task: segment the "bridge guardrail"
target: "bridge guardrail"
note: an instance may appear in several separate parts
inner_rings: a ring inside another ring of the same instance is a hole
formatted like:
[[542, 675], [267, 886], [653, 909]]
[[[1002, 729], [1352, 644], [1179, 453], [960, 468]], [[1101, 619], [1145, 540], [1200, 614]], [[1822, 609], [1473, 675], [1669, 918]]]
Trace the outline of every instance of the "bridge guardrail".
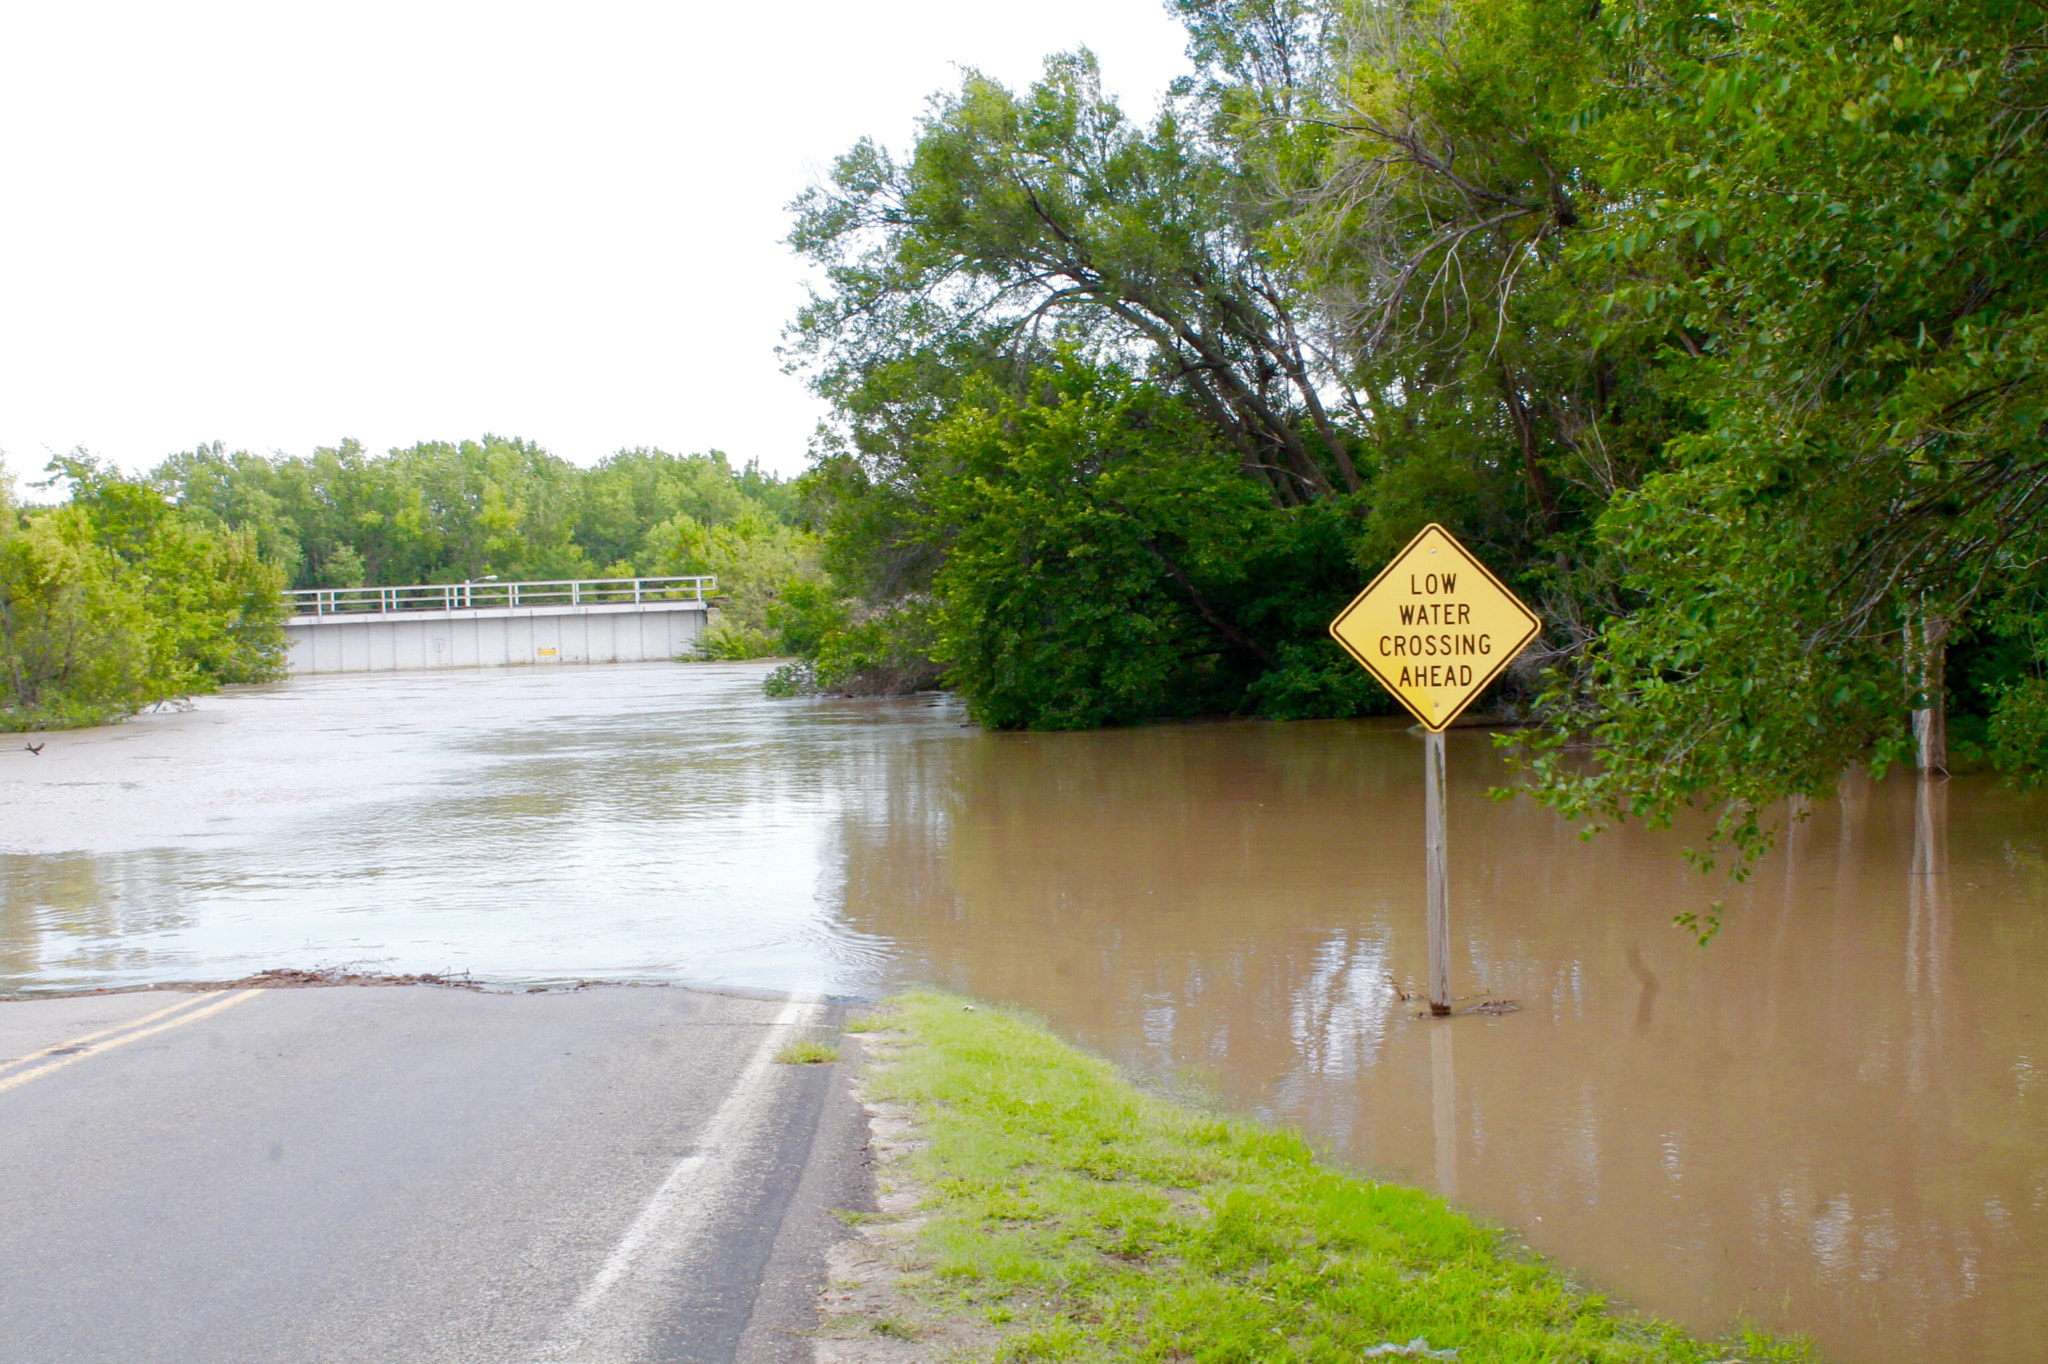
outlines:
[[460, 610], [548, 605], [629, 604], [666, 600], [705, 601], [708, 593], [716, 590], [715, 575], [519, 582], [479, 581], [387, 587], [330, 588], [289, 590], [284, 594], [294, 616], [396, 614], [418, 610]]

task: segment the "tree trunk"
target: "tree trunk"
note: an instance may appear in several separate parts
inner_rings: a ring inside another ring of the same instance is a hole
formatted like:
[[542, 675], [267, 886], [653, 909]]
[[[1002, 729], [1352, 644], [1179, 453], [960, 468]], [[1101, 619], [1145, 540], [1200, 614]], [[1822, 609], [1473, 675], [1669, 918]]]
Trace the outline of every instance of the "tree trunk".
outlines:
[[1518, 391], [1513, 373], [1503, 358], [1501, 365], [1504, 398], [1517, 433], [1531, 495], [1538, 508], [1546, 535], [1556, 535], [1561, 529], [1561, 520], [1554, 493], [1539, 458], [1539, 446], [1532, 416]]

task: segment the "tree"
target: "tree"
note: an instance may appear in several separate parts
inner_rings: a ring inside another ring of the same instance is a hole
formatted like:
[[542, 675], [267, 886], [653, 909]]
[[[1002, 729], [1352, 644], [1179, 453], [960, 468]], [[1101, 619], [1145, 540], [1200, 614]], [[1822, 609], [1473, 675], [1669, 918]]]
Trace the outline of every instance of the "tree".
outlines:
[[10, 504], [0, 504], [0, 682], [0, 727], [19, 730], [88, 724], [131, 711], [148, 700], [146, 629], [139, 593], [120, 582], [114, 556], [92, 544], [83, 516], [69, 507], [23, 519]]
[[261, 559], [253, 529], [214, 529], [180, 510], [152, 483], [130, 479], [80, 453], [52, 460], [51, 472], [72, 484], [68, 512], [77, 513], [95, 549], [113, 556], [118, 578], [134, 590], [143, 615], [147, 668], [142, 686], [150, 700], [210, 692], [220, 685], [261, 681], [281, 675], [286, 647], [282, 571]]
[[645, 572], [656, 572], [649, 537], [654, 528], [680, 515], [704, 526], [722, 525], [740, 518], [753, 504], [723, 452], [680, 457], [644, 448], [619, 452], [602, 460], [583, 477], [583, 493], [577, 520], [577, 541], [591, 560], [601, 565], [637, 561]]
[[[1086, 54], [1059, 59], [1022, 94], [975, 75], [936, 99], [905, 159], [863, 142], [798, 206], [794, 243], [827, 273], [791, 340], [841, 419], [810, 480], [833, 573], [853, 597], [805, 616], [819, 649], [900, 616], [992, 723], [1088, 723], [1204, 705], [1276, 713], [1345, 713], [1316, 620], [1341, 569], [1299, 572], [1295, 593], [1255, 595], [1260, 568], [1201, 580], [1202, 611], [1138, 571], [1137, 547], [1214, 515], [1242, 560], [1375, 568], [1426, 519], [1451, 523], [1545, 615], [1535, 790], [1575, 815], [1667, 819], [1687, 804], [1718, 810], [1721, 836], [1747, 855], [1769, 842], [1763, 810], [1787, 796], [1824, 793], [1849, 763], [1895, 761], [1953, 709], [1956, 744], [2028, 779], [2048, 756], [2048, 561], [2041, 321], [2048, 233], [2041, 14], [2012, 0], [1918, 0], [1880, 13], [1835, 0], [1732, 9], [1679, 1], [1488, 0], [1337, 8], [1266, 0], [1182, 0], [1199, 72], [1142, 128], [1101, 97]], [[1207, 502], [1219, 451], [1265, 501], [1241, 522]], [[1176, 438], [1146, 446], [1104, 414], [1159, 407], [1176, 403]], [[1201, 628], [1219, 651], [1206, 693], [1174, 683]], [[1088, 625], [1095, 590], [1130, 594], [1131, 618]], [[1165, 500], [1142, 505], [1119, 480], [1149, 482]], [[1597, 761], [1564, 755], [1590, 734]]]
[[[2048, 94], [2039, 11], [1999, 0], [1940, 0], [1879, 11], [1810, 0], [1760, 11], [1650, 6], [1612, 20], [1642, 76], [1607, 158], [1620, 195], [1604, 229], [1580, 254], [1623, 277], [1607, 301], [1606, 327], [1616, 336], [1685, 334], [1695, 343], [1668, 366], [1697, 423], [1670, 436], [1661, 467], [1611, 499], [1594, 528], [1619, 582], [1620, 605], [1551, 692], [1553, 753], [1538, 764], [1545, 798], [1574, 813], [1664, 819], [1687, 803], [1719, 807], [1721, 835], [1750, 855], [1767, 842], [1758, 811], [1787, 795], [1826, 795], [1847, 763], [1909, 754], [1908, 714], [1941, 705], [1945, 640], [1966, 642], [1980, 716], [1967, 726], [2013, 768], [2038, 753], [2044, 563], [2048, 563], [2048, 395], [2041, 342], [2048, 337], [2048, 167], [2041, 140]], [[1594, 771], [1557, 761], [1554, 746], [1589, 725], [1604, 749]]]
[[937, 576], [936, 656], [968, 701], [970, 714], [992, 727], [1074, 728], [1233, 707], [1247, 682], [1240, 674], [1272, 656], [1217, 609], [1212, 597], [1242, 581], [1242, 546], [1256, 535], [1266, 502], [1183, 403], [1146, 387], [1128, 387], [1118, 374], [1071, 366], [1021, 402], [989, 390], [982, 404], [965, 407], [933, 435], [943, 470], [927, 483], [929, 532], [948, 539], [945, 563]]
[[223, 684], [266, 680], [279, 674], [284, 654], [282, 572], [262, 561], [253, 530], [217, 530], [172, 505], [155, 486], [123, 477], [86, 456], [75, 454], [52, 461], [52, 473], [72, 483], [69, 504], [24, 515], [0, 487], [0, 677], [0, 723], [15, 729], [101, 723], [160, 700], [211, 691]]
[[[1302, 527], [1265, 526], [1257, 543], [1333, 541], [1361, 486], [1347, 390], [1304, 326], [1299, 296], [1271, 261], [1265, 239], [1282, 205], [1269, 180], [1274, 159], [1247, 151], [1258, 124], [1226, 94], [1250, 88], [1227, 80], [1179, 90], [1149, 128], [1134, 124], [1101, 93], [1094, 59], [1084, 52], [1049, 60], [1044, 78], [1019, 95], [975, 73], [936, 102], [904, 162], [865, 141], [837, 163], [832, 182], [799, 200], [792, 242], [825, 270], [827, 282], [791, 327], [791, 352], [843, 418], [809, 482], [833, 576], [856, 596], [843, 618], [872, 639], [859, 651], [899, 678], [929, 677], [913, 656], [969, 577], [946, 566], [986, 511], [961, 498], [941, 432], [949, 422], [986, 409], [995, 390], [1030, 408], [1036, 375], [1077, 365], [1175, 402], [1193, 424], [1180, 455], [1145, 466], [1164, 488], [1211, 476], [1217, 455], [1268, 512], [1301, 512]], [[1260, 662], [1210, 698], [1225, 709], [1249, 705], [1262, 667], [1293, 668], [1286, 706], [1358, 703], [1349, 690], [1302, 677], [1332, 677], [1340, 659], [1316, 624], [1295, 637], [1229, 648]], [[1305, 7], [1251, 8], [1270, 18], [1251, 47], [1214, 48], [1233, 70], [1313, 69], [1317, 32]], [[1231, 614], [1258, 594], [1211, 608], [1225, 639], [1253, 640], [1256, 628]], [[1291, 107], [1293, 89], [1272, 82], [1252, 93], [1252, 105], [1267, 113]], [[1301, 614], [1261, 604], [1264, 624], [1302, 630]], [[1320, 603], [1329, 593], [1320, 568], [1298, 595]]]
[[487, 436], [470, 442], [423, 442], [376, 457], [354, 440], [316, 449], [310, 457], [261, 457], [209, 445], [168, 458], [152, 472], [151, 482], [181, 508], [208, 525], [252, 531], [261, 558], [286, 569], [300, 588], [446, 582], [490, 576], [519, 579], [634, 575], [651, 528], [680, 513], [707, 525], [722, 525], [756, 508], [786, 522], [798, 517], [794, 487], [751, 464], [735, 471], [723, 454], [678, 456], [646, 449], [617, 452], [586, 472], [525, 440]]
[[709, 525], [681, 512], [649, 530], [643, 539], [642, 562], [649, 574], [659, 576], [715, 575], [720, 605], [718, 618], [705, 634], [704, 649], [708, 656], [729, 659], [759, 657], [781, 652], [781, 639], [771, 617], [779, 601], [793, 589], [820, 581], [817, 540], [809, 532], [774, 519], [756, 506], [749, 505], [725, 524]]
[[902, 165], [866, 140], [836, 163], [831, 182], [800, 199], [791, 244], [825, 270], [830, 288], [815, 295], [792, 329], [793, 353], [818, 365], [818, 387], [856, 421], [855, 446], [879, 454], [859, 437], [886, 433], [860, 398], [871, 382], [900, 387], [903, 363], [914, 353], [941, 367], [960, 350], [1025, 348], [1057, 338], [1096, 359], [1121, 361], [1181, 394], [1210, 422], [1246, 472], [1284, 506], [1359, 488], [1349, 439], [1327, 411], [1322, 384], [1330, 375], [1306, 342], [1287, 291], [1271, 270], [1261, 238], [1272, 217], [1272, 198], [1184, 96], [1171, 101], [1150, 128], [1137, 127], [1100, 91], [1096, 59], [1084, 51], [1049, 60], [1044, 78], [1021, 96], [976, 73], [936, 103]]

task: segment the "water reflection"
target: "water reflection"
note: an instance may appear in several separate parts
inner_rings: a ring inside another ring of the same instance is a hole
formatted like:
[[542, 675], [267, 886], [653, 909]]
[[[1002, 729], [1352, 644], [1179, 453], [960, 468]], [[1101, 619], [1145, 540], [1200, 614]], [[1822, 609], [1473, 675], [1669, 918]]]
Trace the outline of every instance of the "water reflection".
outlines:
[[1909, 1087], [1917, 1093], [1926, 1087], [1926, 1064], [1940, 1028], [1940, 1010], [1950, 930], [1947, 897], [1949, 866], [1948, 829], [1948, 775], [1921, 773], [1915, 781], [1913, 858], [1908, 878], [1908, 914], [1905, 958], [1907, 995], [1914, 1002], [1914, 1030], [1909, 1067]]
[[55, 741], [39, 762], [0, 768], [0, 982], [15, 988], [222, 976], [283, 964], [475, 971], [487, 977], [642, 976], [859, 992], [924, 979], [1023, 1004], [1133, 1066], [1199, 1077], [1236, 1105], [1298, 1125], [1343, 1160], [1443, 1190], [1640, 1307], [1713, 1330], [1739, 1316], [1814, 1332], [1830, 1357], [1851, 1361], [2033, 1360], [2048, 1325], [2048, 1121], [2048, 802], [1971, 778], [1843, 782], [1729, 900], [1724, 934], [1704, 950], [1668, 925], [1710, 889], [1676, 855], [1684, 837], [1618, 829], [1591, 843], [1529, 803], [1486, 798], [1508, 776], [1482, 734], [1449, 738], [1453, 992], [1519, 1000], [1521, 1013], [1419, 1020], [1424, 966], [1420, 744], [1398, 725], [1225, 723], [1078, 735], [982, 735], [948, 703], [768, 703], [755, 668], [620, 667], [318, 680], [208, 701], [198, 712]]
[[1431, 1081], [1436, 1186], [1445, 1198], [1456, 1200], [1460, 1193], [1457, 1172], [1457, 1135], [1453, 1033], [1449, 1026], [1430, 1027]]
[[797, 726], [759, 693], [760, 668], [652, 666], [310, 680], [210, 699], [194, 714], [145, 717], [115, 729], [54, 736], [40, 759], [0, 769], [0, 986], [27, 989], [215, 978], [283, 966], [462, 972], [489, 978], [658, 977], [781, 988], [863, 989], [879, 976], [887, 947], [832, 921], [819, 904], [821, 833], [861, 791], [843, 780], [918, 733], [959, 734], [951, 709], [932, 705], [804, 707]]
[[189, 859], [171, 851], [159, 850], [115, 861], [83, 852], [44, 857], [0, 854], [0, 974], [14, 981], [31, 980], [48, 967], [93, 978], [117, 975], [136, 958], [138, 940], [154, 935], [176, 933], [192, 924], [184, 897], [196, 879]]

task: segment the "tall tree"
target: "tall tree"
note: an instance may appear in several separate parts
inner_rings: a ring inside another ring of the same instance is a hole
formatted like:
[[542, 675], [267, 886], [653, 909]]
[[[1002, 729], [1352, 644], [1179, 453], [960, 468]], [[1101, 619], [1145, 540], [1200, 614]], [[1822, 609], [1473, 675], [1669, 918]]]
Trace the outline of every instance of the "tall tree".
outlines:
[[905, 161], [865, 140], [835, 165], [831, 182], [800, 199], [791, 244], [825, 270], [828, 285], [801, 312], [791, 334], [794, 355], [817, 365], [818, 386], [854, 423], [857, 451], [885, 461], [890, 452], [858, 437], [884, 432], [865, 412], [861, 389], [901, 382], [903, 361], [915, 353], [942, 367], [959, 345], [1022, 352], [1061, 341], [1097, 359], [1123, 362], [1188, 397], [1250, 474], [1285, 506], [1360, 487], [1350, 439], [1331, 417], [1323, 395], [1331, 372], [1309, 348], [1289, 292], [1273, 272], [1263, 241], [1275, 209], [1268, 188], [1211, 133], [1220, 125], [1185, 94], [1173, 98], [1149, 128], [1136, 125], [1102, 92], [1096, 59], [1084, 51], [1051, 60], [1043, 79], [1020, 95], [977, 73], [935, 103]]
[[1663, 819], [1687, 803], [1720, 807], [1723, 833], [1749, 853], [1764, 844], [1757, 812], [1784, 796], [1826, 794], [1848, 762], [1913, 757], [1908, 715], [1940, 706], [1946, 641], [1988, 642], [2026, 636], [1978, 687], [2010, 766], [2037, 750], [2048, 546], [2048, 163], [2042, 141], [2048, 118], [2048, 28], [2038, 7], [1995, 0], [1929, 0], [1878, 11], [1830, 0], [1733, 10], [1654, 4], [1611, 21], [1638, 77], [1607, 153], [1617, 201], [1581, 258], [1618, 274], [1603, 323], [1617, 335], [1693, 337], [1668, 367], [1696, 422], [1670, 435], [1661, 467], [1610, 501], [1596, 529], [1619, 579], [1623, 601], [1552, 694], [1555, 740], [1589, 722], [1604, 746], [1598, 769], [1546, 761], [1546, 796], [1570, 811]]

